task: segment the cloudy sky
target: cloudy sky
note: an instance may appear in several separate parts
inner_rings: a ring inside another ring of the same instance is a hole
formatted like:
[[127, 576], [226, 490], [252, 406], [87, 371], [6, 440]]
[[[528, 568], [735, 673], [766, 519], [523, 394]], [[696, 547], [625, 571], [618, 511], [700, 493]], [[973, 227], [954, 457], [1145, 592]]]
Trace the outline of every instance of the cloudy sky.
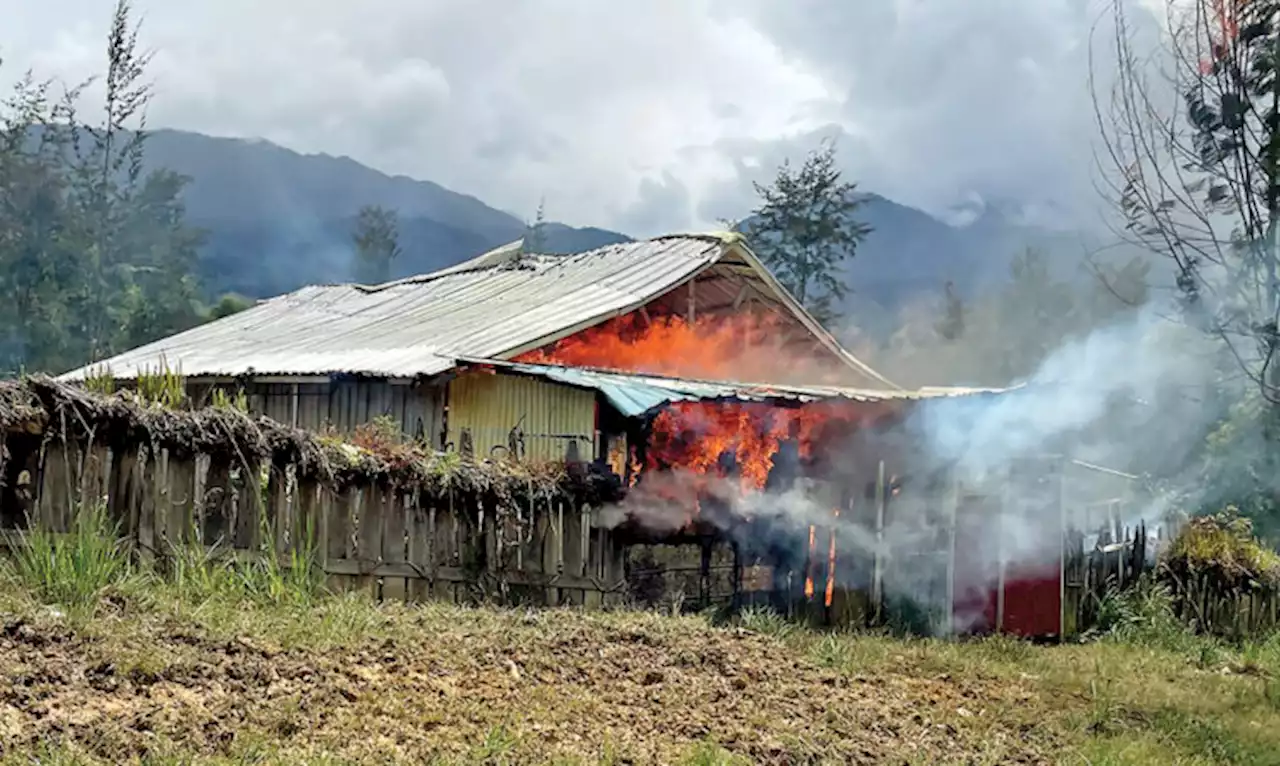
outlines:
[[[405, 0], [135, 0], [146, 45], [154, 50], [152, 124], [230, 136], [261, 137], [300, 151], [346, 155], [385, 171], [432, 180], [527, 218], [545, 194], [549, 217], [579, 225], [600, 225], [639, 234], [686, 229], [741, 215], [752, 203], [750, 180], [765, 177], [783, 157], [799, 158], [823, 136], [836, 137], [845, 169], [862, 187], [937, 213], [980, 199], [1053, 206], [1074, 216], [1098, 208], [1091, 181], [1093, 118], [1087, 82], [1090, 33], [1109, 0]], [[0, 78], [11, 79], [24, 68], [73, 81], [101, 70], [103, 36], [114, 0], [0, 0]]]

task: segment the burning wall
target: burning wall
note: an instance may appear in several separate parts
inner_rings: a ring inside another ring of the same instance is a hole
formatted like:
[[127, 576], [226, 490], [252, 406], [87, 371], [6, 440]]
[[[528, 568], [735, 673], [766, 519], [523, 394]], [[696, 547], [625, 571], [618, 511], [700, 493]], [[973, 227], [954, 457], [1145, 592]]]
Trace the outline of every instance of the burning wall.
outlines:
[[816, 355], [799, 352], [793, 324], [769, 313], [748, 313], [727, 315], [705, 314], [690, 323], [685, 317], [635, 312], [605, 322], [550, 345], [514, 358], [517, 362], [600, 368], [629, 372], [698, 379], [803, 384], [839, 383], [840, 371]]
[[[632, 459], [642, 478], [632, 489], [624, 510], [627, 520], [653, 534], [668, 533], [671, 539], [704, 533], [732, 539], [766, 559], [803, 577], [805, 595], [832, 603], [840, 547], [835, 528], [845, 500], [839, 496], [826, 499], [820, 511], [800, 509], [788, 494], [796, 479], [819, 474], [852, 486], [854, 472], [841, 458], [859, 459], [848, 449], [849, 436], [889, 412], [889, 405], [851, 401], [777, 404], [705, 401], [676, 403], [662, 410], [649, 424], [647, 438]], [[516, 359], [521, 362], [610, 369], [633, 373], [751, 382], [835, 383], [830, 367], [814, 358], [798, 357], [787, 339], [788, 329], [777, 318], [756, 314], [704, 316], [693, 324], [678, 316], [652, 317], [637, 313], [612, 320]], [[860, 471], [861, 480], [870, 479], [871, 462]]]

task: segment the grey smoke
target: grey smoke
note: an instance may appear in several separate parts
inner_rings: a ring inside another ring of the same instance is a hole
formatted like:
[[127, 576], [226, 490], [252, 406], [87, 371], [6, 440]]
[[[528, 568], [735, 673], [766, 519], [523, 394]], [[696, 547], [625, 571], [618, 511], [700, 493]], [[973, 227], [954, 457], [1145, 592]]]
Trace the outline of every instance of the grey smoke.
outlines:
[[[843, 449], [850, 476], [840, 477], [858, 491], [853, 508], [836, 519], [822, 485], [801, 484], [785, 492], [744, 492], [735, 480], [709, 480], [713, 493], [741, 516], [769, 522], [764, 527], [803, 554], [811, 524], [823, 530], [836, 527], [840, 556], [881, 557], [885, 567], [884, 592], [922, 605], [940, 607], [939, 577], [944, 571], [956, 482], [966, 493], [986, 498], [975, 539], [982, 541], [962, 551], [968, 576], [956, 578], [956, 592], [994, 587], [1001, 566], [1025, 573], [1056, 559], [1062, 521], [1058, 492], [1064, 492], [1068, 508], [1119, 497], [1126, 501], [1124, 523], [1155, 522], [1166, 509], [1160, 502], [1143, 498], [1140, 485], [1071, 461], [1071, 459], [1122, 470], [1175, 471], [1202, 441], [1217, 412], [1205, 404], [1204, 394], [1221, 374], [1213, 342], [1175, 322], [1154, 305], [1062, 345], [1020, 386], [1004, 394], [929, 399], [914, 404], [901, 425], [886, 433], [858, 433]], [[877, 454], [889, 461], [891, 471], [908, 477], [901, 494], [890, 502], [884, 529], [878, 538], [861, 487], [875, 476]], [[677, 529], [687, 517], [687, 506], [674, 507], [658, 493], [640, 491], [614, 514], [620, 520], [627, 513], [656, 528]], [[669, 494], [679, 489], [691, 497], [693, 477], [677, 472], [643, 479]], [[1037, 472], [1054, 461], [1068, 471], [1060, 486]], [[819, 560], [826, 561], [825, 537], [819, 537]], [[961, 628], [979, 615], [958, 615]], [[935, 486], [929, 480], [939, 474], [949, 479]], [[1194, 488], [1195, 476], [1186, 477], [1188, 491]]]

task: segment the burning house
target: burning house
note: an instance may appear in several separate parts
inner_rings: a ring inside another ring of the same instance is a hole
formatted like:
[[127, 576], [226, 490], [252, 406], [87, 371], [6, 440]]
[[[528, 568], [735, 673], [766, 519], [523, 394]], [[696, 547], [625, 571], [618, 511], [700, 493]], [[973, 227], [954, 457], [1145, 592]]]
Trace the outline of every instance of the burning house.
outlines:
[[527, 255], [517, 242], [448, 269], [381, 285], [311, 286], [68, 374], [65, 381], [107, 374], [126, 384], [162, 366], [183, 374], [191, 399], [199, 404], [219, 389], [243, 391], [252, 411], [303, 429], [348, 431], [381, 418], [415, 441], [473, 459], [562, 460], [610, 471], [629, 489], [625, 503], [595, 510], [590, 523], [624, 546], [687, 544], [698, 552], [692, 569], [701, 599], [710, 599], [715, 572], [724, 573], [732, 599], [767, 601], [780, 608], [814, 610], [832, 622], [873, 619], [897, 597], [939, 608], [951, 629], [1011, 628], [1024, 633], [1064, 633], [1063, 515], [1041, 538], [1029, 569], [1007, 584], [1003, 554], [985, 548], [1012, 505], [988, 490], [968, 497], [943, 467], [924, 460], [909, 431], [911, 415], [924, 402], [997, 395], [989, 390], [902, 390], [839, 345], [768, 272], [739, 236], [666, 236], [567, 256]]

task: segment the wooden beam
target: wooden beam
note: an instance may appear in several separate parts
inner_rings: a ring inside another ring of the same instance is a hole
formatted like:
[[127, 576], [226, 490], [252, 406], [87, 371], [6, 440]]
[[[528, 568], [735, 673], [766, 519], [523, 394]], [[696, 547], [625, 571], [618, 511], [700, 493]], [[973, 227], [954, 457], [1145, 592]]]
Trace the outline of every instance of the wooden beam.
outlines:
[[[997, 568], [997, 587], [995, 633], [1004, 633], [1005, 596], [1006, 582], [1006, 565], [1002, 531], [998, 531], [993, 537], [996, 548]], [[1008, 516], [1012, 509], [1010, 482], [1006, 479], [1003, 490], [1000, 496], [1000, 511], [997, 518], [997, 523], [1002, 527], [1006, 524], [1015, 523], [1010, 521]]]
[[884, 565], [884, 531], [886, 504], [886, 469], [884, 460], [879, 460], [875, 488], [875, 542], [872, 589], [872, 606], [875, 624], [879, 624], [882, 618]]
[[954, 637], [956, 629], [955, 618], [955, 584], [957, 524], [957, 517], [960, 493], [959, 484], [953, 467], [947, 476], [948, 490], [946, 503], [949, 520], [948, 531], [948, 538], [949, 554], [947, 560], [946, 600], [947, 604], [946, 621], [947, 628], [946, 632], [949, 637]]
[[688, 283], [687, 314], [687, 322], [692, 325], [695, 321], [696, 317], [696, 309], [695, 311], [696, 302], [695, 283], [696, 279], [690, 279]]
[[1065, 495], [1066, 461], [1057, 466], [1057, 485], [1056, 501], [1059, 513], [1058, 545], [1059, 549], [1059, 626], [1058, 637], [1060, 641], [1064, 638], [1066, 620], [1065, 615], [1066, 604], [1065, 593], [1066, 534], [1068, 523]]
[[733, 310], [737, 311], [745, 300], [747, 299], [751, 291], [750, 284], [744, 280], [733, 302], [732, 306]]

